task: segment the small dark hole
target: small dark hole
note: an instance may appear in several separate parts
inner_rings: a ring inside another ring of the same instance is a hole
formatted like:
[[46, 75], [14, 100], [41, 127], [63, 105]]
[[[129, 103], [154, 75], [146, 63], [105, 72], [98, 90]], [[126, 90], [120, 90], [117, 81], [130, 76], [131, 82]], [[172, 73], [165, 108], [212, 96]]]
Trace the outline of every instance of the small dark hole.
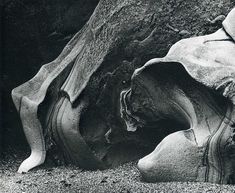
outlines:
[[235, 135], [233, 135], [232, 140], [235, 141]]

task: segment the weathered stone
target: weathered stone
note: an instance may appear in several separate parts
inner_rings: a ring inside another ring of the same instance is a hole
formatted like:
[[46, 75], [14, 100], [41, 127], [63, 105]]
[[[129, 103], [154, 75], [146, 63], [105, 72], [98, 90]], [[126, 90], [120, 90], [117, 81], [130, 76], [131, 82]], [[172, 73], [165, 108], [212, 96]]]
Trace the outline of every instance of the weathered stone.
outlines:
[[93, 12], [99, 0], [52, 0], [48, 1], [40, 0], [7, 0], [2, 3], [1, 31], [2, 35], [1, 48], [2, 46], [1, 69], [0, 74], [2, 75], [1, 84], [2, 99], [3, 103], [0, 109], [4, 112], [2, 115], [2, 127], [3, 143], [4, 149], [10, 146], [15, 146], [24, 148], [27, 144], [22, 129], [19, 117], [14, 107], [10, 94], [12, 89], [26, 81], [36, 74], [42, 65], [51, 61], [57, 57], [68, 42], [83, 26], [87, 21]]
[[[150, 111], [158, 118], [167, 120], [172, 119], [182, 123], [187, 130], [179, 131], [173, 133], [163, 139], [153, 152], [140, 160], [137, 166], [145, 179], [152, 182], [159, 181], [195, 181], [227, 184], [228, 183], [234, 183], [235, 155], [234, 129], [235, 117], [234, 106], [235, 102], [234, 97], [235, 69], [235, 35], [235, 8], [229, 14], [223, 23], [224, 28], [210, 35], [186, 39], [180, 41], [173, 46], [164, 58], [158, 58], [150, 60], [144, 67], [136, 70], [133, 76], [131, 88], [122, 100], [125, 101], [125, 109], [129, 109], [128, 114], [139, 118], [137, 120], [147, 119], [143, 115]], [[150, 100], [144, 106], [141, 100], [140, 93]], [[136, 112], [132, 107], [137, 105], [140, 107]], [[130, 123], [130, 119], [126, 119], [127, 126]]]
[[[66, 162], [71, 162], [90, 169], [103, 168], [114, 166], [123, 162], [138, 158], [150, 152], [165, 136], [178, 130], [187, 129], [187, 125], [181, 113], [176, 114], [175, 119], [165, 121], [166, 116], [157, 108], [154, 112], [146, 110], [150, 104], [154, 107], [156, 102], [150, 96], [146, 98], [146, 93], [139, 90], [137, 99], [142, 101], [138, 103], [132, 104], [133, 111], [137, 112], [146, 107], [141, 115], [143, 119], [138, 119], [139, 115], [135, 115], [124, 108], [120, 113], [120, 104], [126, 103], [122, 97], [130, 87], [132, 74], [135, 68], [139, 67], [154, 56], [162, 56], [167, 50], [171, 44], [181, 38], [180, 34], [169, 28], [167, 22], [175, 29], [186, 30], [193, 34], [199, 33], [194, 26], [182, 29], [179, 21], [185, 17], [189, 17], [184, 25], [188, 26], [196, 18], [204, 22], [206, 16], [192, 11], [197, 5], [199, 10], [206, 6], [197, 1], [190, 2], [180, 1], [174, 6], [175, 1], [164, 2], [123, 0], [117, 1], [106, 1], [102, 0], [87, 23], [68, 44], [58, 58], [52, 62], [43, 66], [36, 76], [31, 80], [13, 90], [12, 94], [14, 102], [21, 116], [25, 133], [32, 150], [31, 156], [23, 162], [18, 172], [24, 172], [42, 163], [45, 159], [46, 151], [50, 151], [55, 148], [62, 156]], [[218, 5], [221, 1], [208, 3], [212, 7]], [[136, 84], [132, 84], [131, 89], [137, 92], [139, 88], [133, 89]], [[128, 120], [131, 123], [126, 125], [124, 120]], [[172, 18], [170, 15], [178, 15]], [[160, 112], [157, 117], [155, 113]]]

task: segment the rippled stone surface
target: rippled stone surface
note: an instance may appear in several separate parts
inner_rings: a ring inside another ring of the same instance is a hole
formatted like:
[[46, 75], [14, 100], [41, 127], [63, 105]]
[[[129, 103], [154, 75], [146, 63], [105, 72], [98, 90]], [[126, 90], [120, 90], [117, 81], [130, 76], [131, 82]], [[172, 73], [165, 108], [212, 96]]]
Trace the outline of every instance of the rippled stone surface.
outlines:
[[127, 127], [134, 131], [133, 126], [143, 122], [147, 123], [145, 116], [149, 114], [150, 120], [155, 120], [153, 117], [167, 121], [173, 119], [183, 124], [186, 130], [174, 132], [163, 139], [152, 153], [141, 159], [138, 163], [138, 167], [144, 179], [151, 182], [162, 181], [194, 181], [218, 183], [234, 183], [234, 156], [235, 150], [234, 131], [234, 108], [235, 48], [234, 36], [235, 30], [235, 9], [233, 9], [223, 23], [223, 28], [214, 33], [214, 34], [182, 40], [173, 46], [165, 58], [157, 58], [150, 61], [143, 67], [136, 70], [132, 78], [132, 85], [130, 89], [121, 95], [123, 103], [123, 117], [126, 121]]
[[27, 139], [32, 150], [32, 155], [21, 164], [18, 172], [25, 172], [43, 163], [47, 152], [50, 156], [54, 154], [66, 163], [73, 163], [88, 169], [102, 169], [110, 167], [148, 155], [139, 161], [138, 166], [144, 178], [148, 181], [202, 181], [220, 183], [230, 183], [232, 178], [233, 164], [233, 99], [234, 69], [233, 64], [235, 50], [233, 36], [229, 36], [224, 30], [234, 29], [230, 17], [234, 17], [232, 12], [224, 24], [225, 28], [220, 30], [214, 34], [180, 41], [172, 47], [166, 57], [151, 60], [143, 67], [135, 71], [131, 79], [133, 71], [154, 55], [155, 51], [161, 44], [162, 38], [171, 39], [170, 35], [164, 36], [165, 21], [156, 19], [159, 17], [163, 18], [164, 11], [156, 12], [156, 8], [165, 5], [144, 1], [117, 1], [111, 2], [101, 1], [88, 22], [67, 45], [59, 57], [52, 62], [43, 66], [34, 78], [13, 90], [12, 94], [14, 102], [20, 114]]

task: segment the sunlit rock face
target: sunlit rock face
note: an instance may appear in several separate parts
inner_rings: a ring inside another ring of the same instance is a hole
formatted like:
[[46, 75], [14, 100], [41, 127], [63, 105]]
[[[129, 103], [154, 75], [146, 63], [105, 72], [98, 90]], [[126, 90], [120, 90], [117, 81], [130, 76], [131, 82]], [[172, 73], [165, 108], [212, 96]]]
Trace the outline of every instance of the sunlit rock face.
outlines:
[[[13, 90], [12, 95], [15, 105], [20, 114], [25, 134], [32, 151], [31, 155], [20, 165], [19, 172], [25, 172], [43, 163], [47, 155], [68, 163], [76, 164], [83, 168], [92, 169], [103, 169], [145, 156], [158, 147], [152, 154], [140, 160], [138, 166], [145, 179], [149, 181], [207, 181], [219, 183], [227, 183], [228, 177], [221, 174], [220, 163], [231, 163], [220, 159], [222, 150], [214, 155], [219, 147], [224, 145], [224, 139], [231, 134], [220, 129], [225, 116], [232, 115], [232, 102], [220, 93], [228, 90], [230, 84], [225, 84], [233, 70], [226, 74], [222, 72], [210, 79], [211, 72], [216, 73], [218, 69], [211, 70], [212, 61], [201, 55], [207, 52], [197, 52], [196, 48], [202, 44], [205, 38], [193, 40], [189, 43], [182, 41], [172, 47], [167, 57], [150, 61], [142, 68], [132, 73], [154, 56], [162, 56], [169, 47], [165, 42], [174, 43], [182, 37], [171, 28], [167, 27], [166, 22], [174, 21], [174, 17], [165, 17], [170, 5], [163, 2], [121, 0], [119, 1], [101, 1], [88, 22], [84, 26], [67, 45], [59, 57], [50, 63], [43, 66], [34, 78]], [[189, 25], [193, 18], [201, 18], [196, 12], [192, 12], [194, 5], [186, 2], [173, 9], [182, 17], [188, 17], [189, 13], [196, 14], [185, 21]], [[221, 29], [216, 35], [212, 35], [208, 44], [214, 49], [218, 44], [218, 54], [221, 45], [216, 43], [213, 38], [218, 38], [227, 42], [221, 46], [230, 46], [233, 53], [233, 40]], [[214, 160], [217, 165], [210, 167], [206, 165]], [[189, 49], [186, 45], [194, 43], [193, 47]], [[203, 157], [207, 160], [200, 165]], [[232, 167], [225, 165], [226, 171]], [[193, 58], [195, 52], [197, 59], [189, 60]], [[230, 119], [225, 123], [230, 126]], [[228, 64], [222, 61], [221, 65]], [[184, 16], [181, 8], [185, 10]], [[218, 148], [214, 144], [220, 144]]]

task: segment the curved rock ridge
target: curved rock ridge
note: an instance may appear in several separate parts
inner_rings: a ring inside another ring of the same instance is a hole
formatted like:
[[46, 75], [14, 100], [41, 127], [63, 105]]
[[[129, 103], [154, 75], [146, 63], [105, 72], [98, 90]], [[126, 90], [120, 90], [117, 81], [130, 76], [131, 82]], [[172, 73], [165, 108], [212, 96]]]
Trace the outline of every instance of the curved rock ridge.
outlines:
[[[223, 23], [224, 27], [213, 34], [209, 35], [181, 40], [172, 47], [164, 58], [156, 58], [149, 61], [142, 67], [136, 70], [132, 77], [132, 87], [121, 95], [124, 105], [123, 109], [129, 109], [124, 111], [123, 115], [128, 114], [128, 116], [121, 116], [125, 119], [128, 129], [134, 120], [136, 125], [147, 118], [142, 116], [151, 110], [158, 119], [173, 119], [183, 123], [189, 129], [175, 132], [165, 137], [152, 153], [139, 160], [138, 167], [144, 179], [151, 182], [162, 181], [194, 181], [218, 183], [225, 184], [230, 183], [234, 183], [234, 168], [235, 170], [234, 149], [234, 125], [235, 119], [234, 106], [235, 54], [234, 29], [235, 21], [235, 8], [229, 14]], [[144, 104], [142, 98], [143, 94], [147, 99]]]
[[[160, 21], [156, 22], [159, 16], [164, 17], [164, 11], [156, 12], [158, 6], [164, 7], [165, 5], [142, 0], [137, 1], [131, 0], [126, 0], [108, 1], [102, 0], [97, 7], [89, 20], [66, 46], [58, 58], [50, 63], [43, 66], [34, 78], [22, 85], [16, 88], [12, 92], [12, 97], [15, 105], [21, 117], [25, 134], [28, 142], [32, 150], [32, 155], [19, 167], [19, 172], [25, 172], [37, 166], [45, 161], [46, 152], [53, 146], [60, 146], [59, 153], [61, 152], [68, 162], [75, 162], [79, 165], [83, 165], [81, 161], [84, 156], [79, 154], [83, 151], [73, 149], [73, 140], [68, 141], [64, 135], [67, 135], [67, 131], [59, 132], [70, 128], [65, 128], [59, 123], [59, 119], [64, 120], [63, 116], [67, 116], [67, 114], [62, 114], [62, 108], [68, 109], [73, 118], [76, 114], [72, 109], [77, 107], [82, 102], [81, 98], [86, 101], [87, 105], [81, 107], [79, 116], [85, 115], [83, 117], [72, 120], [74, 123], [80, 124], [81, 127], [73, 127], [72, 131], [79, 130], [86, 143], [77, 143], [83, 144], [84, 152], [90, 150], [95, 154], [99, 161], [104, 160], [109, 165], [114, 165], [127, 160], [140, 158], [140, 150], [137, 146], [141, 139], [144, 152], [149, 151], [148, 146], [141, 137], [141, 131], [138, 135], [134, 134], [129, 134], [124, 130], [125, 126], [119, 115], [119, 95], [122, 89], [127, 87], [134, 69], [144, 63], [142, 60], [146, 61], [146, 55], [142, 50], [150, 45], [155, 33], [157, 33], [156, 27], [160, 25], [164, 25], [164, 21]], [[70, 103], [65, 103], [58, 105], [57, 102], [62, 103], [62, 98], [67, 98]], [[121, 149], [125, 149], [124, 153], [123, 155]], [[139, 50], [138, 55], [134, 50]], [[77, 139], [80, 139], [77, 132]], [[64, 143], [69, 143], [64, 147]], [[58, 135], [56, 132], [58, 126]], [[95, 162], [97, 159], [93, 157]]]
[[[164, 36], [167, 18], [164, 13], [168, 10], [162, 2], [125, 0], [110, 1], [102, 0], [87, 23], [66, 46], [58, 58], [42, 67], [35, 77], [12, 91], [12, 98], [21, 117], [25, 134], [31, 149], [31, 155], [19, 167], [19, 173], [25, 172], [43, 163], [46, 157], [46, 153], [56, 149], [56, 153], [67, 163], [72, 163], [88, 169], [102, 169], [114, 166], [124, 162], [137, 159], [147, 154], [150, 154], [139, 161], [138, 166], [144, 178], [149, 181], [202, 181], [218, 183], [233, 183], [233, 116], [234, 47], [233, 34], [228, 29], [233, 29], [232, 20], [234, 9], [228, 16], [224, 22], [224, 28], [211, 35], [182, 40], [172, 47], [166, 57], [151, 60], [134, 72], [131, 80], [130, 76], [134, 70], [139, 67], [155, 55], [155, 49], [161, 47], [162, 41], [170, 41], [172, 36]], [[163, 142], [156, 146], [163, 138]]]

